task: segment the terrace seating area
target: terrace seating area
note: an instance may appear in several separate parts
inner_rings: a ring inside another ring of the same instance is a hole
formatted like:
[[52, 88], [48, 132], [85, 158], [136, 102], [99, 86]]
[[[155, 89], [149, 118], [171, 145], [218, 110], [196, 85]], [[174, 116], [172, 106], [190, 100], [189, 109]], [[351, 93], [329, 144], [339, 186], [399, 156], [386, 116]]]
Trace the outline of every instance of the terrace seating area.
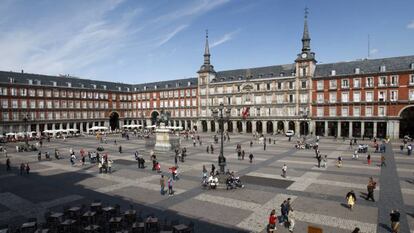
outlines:
[[131, 204], [127, 209], [122, 210], [120, 205], [104, 205], [100, 200], [96, 200], [88, 205], [70, 206], [63, 207], [62, 212], [46, 212], [44, 217], [47, 222], [39, 223], [36, 218], [29, 218], [22, 224], [18, 226], [10, 226], [8, 225], [0, 226], [0, 233], [194, 233], [194, 222], [182, 223], [175, 219], [171, 220], [167, 218], [159, 219], [156, 215], [152, 214], [142, 216], [140, 211], [135, 209]]

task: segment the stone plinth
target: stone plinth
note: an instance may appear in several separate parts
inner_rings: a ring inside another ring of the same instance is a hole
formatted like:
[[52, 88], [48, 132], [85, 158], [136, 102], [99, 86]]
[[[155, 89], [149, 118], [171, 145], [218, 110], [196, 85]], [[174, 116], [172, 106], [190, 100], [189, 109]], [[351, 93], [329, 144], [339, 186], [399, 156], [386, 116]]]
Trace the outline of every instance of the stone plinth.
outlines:
[[162, 123], [161, 122], [160, 127], [156, 128], [155, 132], [156, 136], [155, 150], [167, 151], [171, 149], [170, 137], [169, 135], [170, 129], [168, 129], [164, 126], [166, 125]]

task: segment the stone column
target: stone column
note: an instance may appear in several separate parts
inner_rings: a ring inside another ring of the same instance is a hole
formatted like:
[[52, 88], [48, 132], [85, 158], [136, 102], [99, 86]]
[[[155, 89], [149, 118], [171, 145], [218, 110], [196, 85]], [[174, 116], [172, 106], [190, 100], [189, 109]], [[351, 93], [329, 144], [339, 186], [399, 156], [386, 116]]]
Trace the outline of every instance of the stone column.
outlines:
[[377, 137], [377, 123], [375, 120], [373, 123], [373, 137]]
[[233, 129], [233, 133], [238, 133], [237, 122], [238, 121], [232, 121]]
[[364, 137], [365, 131], [365, 122], [363, 121], [361, 121], [361, 136]]
[[277, 121], [273, 121], [273, 132], [276, 133], [277, 133]]
[[316, 134], [315, 123], [314, 121], [309, 121], [309, 132], [311, 135], [311, 132], [314, 136]]
[[353, 134], [353, 123], [351, 120], [349, 123], [349, 138], [352, 138], [353, 137], [352, 132]]
[[391, 120], [387, 122], [387, 136], [391, 138], [392, 139], [397, 139], [399, 138], [399, 134], [400, 122], [397, 120]]
[[262, 130], [263, 134], [266, 134], [267, 132], [267, 121], [263, 121], [262, 124]]
[[[151, 120], [149, 119], [146, 120], [147, 126], [151, 126], [152, 124], [151, 125]], [[123, 124], [122, 125], [123, 121], [120, 125], [120, 128]], [[180, 123], [181, 125], [181, 120]]]
[[337, 137], [340, 138], [341, 136], [341, 123], [343, 122], [339, 121], [337, 123]]
[[246, 133], [247, 128], [246, 127], [246, 122], [244, 121], [242, 121], [242, 133]]
[[325, 137], [328, 136], [328, 121], [325, 121], [324, 124], [324, 135]]
[[289, 128], [288, 121], [284, 121], [284, 132], [286, 132]]
[[210, 132], [211, 132], [211, 122], [210, 121], [206, 121], [207, 123], [207, 131]]
[[295, 121], [294, 124], [295, 122], [295, 135], [301, 135], [300, 132], [301, 132], [300, 123], [299, 121]]
[[256, 121], [252, 121], [252, 133], [255, 133], [257, 131], [256, 126]]
[[224, 132], [226, 132], [228, 129], [228, 123], [226, 122], [224, 122], [223, 127]]

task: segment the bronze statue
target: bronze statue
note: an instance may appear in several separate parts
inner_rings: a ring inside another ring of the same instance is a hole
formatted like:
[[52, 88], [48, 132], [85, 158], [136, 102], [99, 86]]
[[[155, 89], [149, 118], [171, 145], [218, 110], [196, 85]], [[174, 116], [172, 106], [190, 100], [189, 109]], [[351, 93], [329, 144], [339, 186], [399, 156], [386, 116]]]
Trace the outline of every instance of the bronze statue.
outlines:
[[168, 125], [169, 122], [171, 117], [171, 113], [164, 110], [161, 110], [160, 115], [157, 116], [157, 124], [164, 123], [166, 125]]

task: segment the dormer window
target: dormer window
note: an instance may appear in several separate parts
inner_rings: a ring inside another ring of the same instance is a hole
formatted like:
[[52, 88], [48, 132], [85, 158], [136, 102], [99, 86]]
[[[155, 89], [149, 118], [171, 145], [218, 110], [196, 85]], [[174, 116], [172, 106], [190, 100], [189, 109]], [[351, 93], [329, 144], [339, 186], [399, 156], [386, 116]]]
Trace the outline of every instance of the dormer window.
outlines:
[[107, 86], [106, 85], [102, 85], [102, 87], [105, 91], [107, 88]]
[[280, 75], [280, 77], [284, 77], [285, 73], [284, 75], [284, 72], [281, 72]]
[[178, 81], [176, 84], [176, 87], [179, 87], [180, 85], [180, 83]]
[[331, 76], [335, 76], [336, 74], [336, 70], [331, 70]]
[[165, 88], [169, 88], [169, 84], [167, 84], [166, 83]]
[[414, 70], [414, 63], [411, 63], [410, 66], [411, 70]]
[[10, 77], [9, 76], [9, 81], [10, 83], [14, 83], [15, 81], [15, 79]]
[[360, 74], [360, 68], [355, 68], [355, 72], [354, 70], [355, 74]]
[[57, 82], [56, 81], [52, 81], [52, 84], [53, 86], [57, 86]]
[[191, 86], [192, 83], [189, 81], [188, 84], [188, 86]]
[[36, 80], [36, 83], [37, 85], [41, 85], [41, 81], [40, 80]]
[[67, 82], [67, 86], [70, 87], [72, 87], [72, 84], [69, 82]]
[[387, 66], [384, 65], [380, 66], [380, 72], [386, 72], [386, 67]]
[[126, 87], [127, 92], [131, 91], [130, 90], [130, 88], [128, 87]]
[[154, 85], [154, 89], [156, 90], [157, 89], [157, 85]]
[[137, 91], [137, 89], [138, 88], [134, 87], [134, 91]]
[[144, 86], [143, 89], [145, 92], [147, 90], [147, 86]]
[[80, 84], [81, 88], [84, 88], [84, 84]]
[[96, 84], [92, 84], [93, 89], [96, 89]]
[[118, 91], [121, 91], [121, 87], [118, 87]]
[[28, 82], [29, 85], [32, 85], [33, 84], [33, 80], [31, 79], [29, 79]]

